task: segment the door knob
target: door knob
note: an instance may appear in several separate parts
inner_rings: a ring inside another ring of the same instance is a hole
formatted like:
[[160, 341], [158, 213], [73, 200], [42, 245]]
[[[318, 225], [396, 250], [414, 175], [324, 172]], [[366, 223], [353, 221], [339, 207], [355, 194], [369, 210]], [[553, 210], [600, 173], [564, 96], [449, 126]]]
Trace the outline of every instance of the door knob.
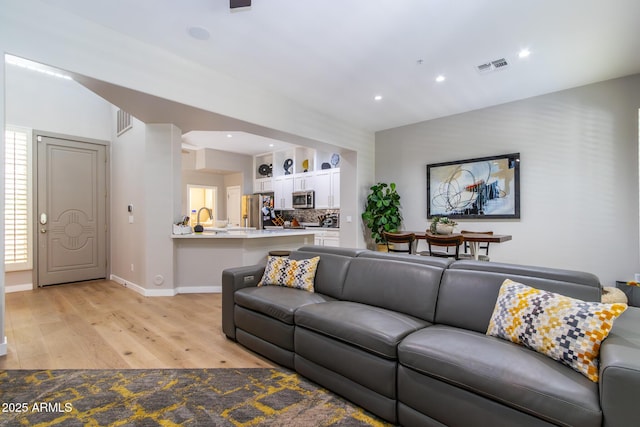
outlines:
[[40, 233], [46, 233], [47, 229], [46, 231], [46, 228], [42, 227], [40, 231], [42, 232]]

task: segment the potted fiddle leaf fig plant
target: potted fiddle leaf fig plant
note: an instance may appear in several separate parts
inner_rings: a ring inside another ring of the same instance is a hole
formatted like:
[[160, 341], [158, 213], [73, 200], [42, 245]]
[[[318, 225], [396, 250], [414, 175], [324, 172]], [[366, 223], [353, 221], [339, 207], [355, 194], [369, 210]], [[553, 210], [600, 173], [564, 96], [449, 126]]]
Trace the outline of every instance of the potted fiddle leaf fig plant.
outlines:
[[378, 183], [370, 188], [371, 192], [367, 197], [365, 209], [361, 216], [365, 224], [371, 232], [370, 236], [379, 246], [385, 242], [382, 232], [397, 232], [402, 221], [400, 209], [400, 196], [397, 191], [395, 183]]

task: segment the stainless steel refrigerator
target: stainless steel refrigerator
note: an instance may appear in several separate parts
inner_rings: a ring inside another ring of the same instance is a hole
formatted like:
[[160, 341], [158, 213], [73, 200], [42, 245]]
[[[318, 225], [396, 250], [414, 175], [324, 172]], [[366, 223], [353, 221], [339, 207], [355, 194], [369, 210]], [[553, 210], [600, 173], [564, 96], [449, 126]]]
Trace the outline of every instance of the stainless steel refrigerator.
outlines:
[[274, 193], [264, 193], [260, 194], [242, 195], [242, 216], [243, 226], [248, 227], [254, 227], [257, 229], [262, 229], [268, 225], [273, 225], [272, 221], [275, 217], [274, 210]]

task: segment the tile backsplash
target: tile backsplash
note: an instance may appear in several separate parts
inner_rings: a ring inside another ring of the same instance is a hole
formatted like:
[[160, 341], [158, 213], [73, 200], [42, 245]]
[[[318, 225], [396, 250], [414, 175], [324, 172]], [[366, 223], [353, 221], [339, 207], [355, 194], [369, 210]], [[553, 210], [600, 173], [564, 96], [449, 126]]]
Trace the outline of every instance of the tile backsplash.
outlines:
[[340, 209], [296, 209], [294, 210], [280, 211], [276, 211], [276, 214], [280, 214], [285, 220], [290, 221], [294, 218], [301, 223], [319, 223], [319, 217], [330, 214], [337, 214], [339, 222], [339, 217]]

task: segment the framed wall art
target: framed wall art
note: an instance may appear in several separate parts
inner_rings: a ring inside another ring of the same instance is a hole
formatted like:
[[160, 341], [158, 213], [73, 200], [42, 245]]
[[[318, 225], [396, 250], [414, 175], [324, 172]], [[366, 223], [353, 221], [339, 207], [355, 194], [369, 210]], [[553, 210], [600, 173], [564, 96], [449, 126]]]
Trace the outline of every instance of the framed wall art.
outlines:
[[427, 218], [431, 219], [434, 215], [462, 219], [485, 219], [520, 218], [520, 153], [502, 155], [432, 164], [427, 164]]

